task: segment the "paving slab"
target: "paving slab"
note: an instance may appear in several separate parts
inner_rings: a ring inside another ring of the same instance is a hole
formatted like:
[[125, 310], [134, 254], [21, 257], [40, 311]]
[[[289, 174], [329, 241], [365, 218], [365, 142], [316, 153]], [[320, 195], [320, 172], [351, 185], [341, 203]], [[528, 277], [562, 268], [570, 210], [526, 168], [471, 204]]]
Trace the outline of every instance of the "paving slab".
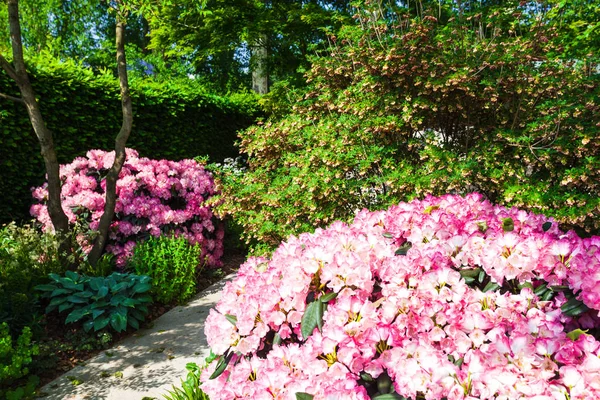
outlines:
[[[210, 310], [220, 299], [225, 283], [236, 275], [232, 274], [201, 292], [186, 305], [176, 307], [156, 319], [151, 328], [140, 330], [133, 335], [119, 342], [113, 347], [101, 353], [46, 385], [40, 391], [46, 400], [138, 400], [152, 398], [163, 399], [163, 395], [174, 386], [180, 386], [180, 379], [188, 375], [184, 365], [190, 362], [201, 364], [210, 352], [204, 333], [204, 322]], [[73, 380], [83, 382], [76, 385]]]

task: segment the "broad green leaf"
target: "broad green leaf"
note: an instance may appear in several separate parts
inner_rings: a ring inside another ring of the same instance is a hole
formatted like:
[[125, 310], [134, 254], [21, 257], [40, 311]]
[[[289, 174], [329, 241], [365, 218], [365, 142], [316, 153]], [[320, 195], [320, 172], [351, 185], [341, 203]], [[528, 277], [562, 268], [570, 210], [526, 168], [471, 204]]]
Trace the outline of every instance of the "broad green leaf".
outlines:
[[317, 324], [318, 330], [322, 332], [323, 324], [323, 317], [326, 304], [319, 300], [318, 300], [314, 303], [317, 303], [316, 307], [317, 319]]
[[377, 395], [371, 398], [373, 400], [408, 400], [407, 398], [400, 395], [396, 393], [385, 393], [387, 394], [383, 394]]
[[273, 345], [280, 345], [281, 341], [281, 337], [279, 333], [274, 334]]
[[483, 292], [494, 291], [495, 291], [501, 287], [500, 285], [494, 282], [490, 282], [484, 287]]
[[103, 298], [107, 296], [109, 290], [107, 286], [103, 286], [98, 289], [98, 291], [96, 297], [99, 299]]
[[64, 324], [75, 322], [79, 320], [86, 315], [90, 314], [90, 311], [85, 308], [80, 308], [73, 310], [67, 317]]
[[72, 296], [68, 296], [67, 299], [68, 301], [77, 304], [84, 304], [88, 302], [86, 299], [80, 297], [75, 295], [70, 295]]
[[408, 251], [412, 246], [412, 243], [408, 242], [406, 242], [398, 248], [395, 252], [395, 255], [406, 255]]
[[64, 294], [71, 293], [71, 291], [70, 290], [59, 288], [61, 289], [56, 289], [49, 295], [54, 298], [56, 296]]
[[225, 370], [234, 353], [232, 351], [228, 350], [228, 354], [227, 352], [226, 355], [220, 357], [215, 370], [211, 376], [210, 375], [209, 379], [214, 379], [221, 375]]
[[149, 283], [140, 282], [135, 285], [132, 290], [133, 293], [144, 293], [151, 289], [151, 284]]
[[115, 331], [120, 332], [126, 330], [127, 324], [127, 315], [123, 313], [117, 312], [112, 312], [110, 316], [110, 322], [111, 326]]
[[225, 314], [225, 318], [233, 325], [236, 326], [237, 321], [237, 317], [233, 315], [227, 314]]
[[103, 316], [97, 319], [94, 319], [93, 324], [94, 330], [97, 331], [98, 331], [104, 328], [109, 324], [110, 320], [111, 319], [107, 316]]
[[89, 332], [93, 327], [94, 326], [94, 322], [93, 320], [89, 320], [89, 321], [84, 322], [83, 327], [85, 332]]
[[325, 294], [319, 298], [320, 301], [324, 303], [327, 303], [337, 297], [338, 293], [334, 292], [330, 292], [330, 293]]
[[552, 227], [552, 223], [548, 221], [549, 222], [545, 222], [542, 226], [543, 231], [546, 232]]
[[315, 396], [305, 392], [298, 392], [295, 394], [296, 400], [312, 400], [314, 397]]
[[315, 301], [308, 304], [302, 317], [301, 322], [301, 331], [302, 337], [306, 340], [312, 333], [318, 324], [318, 309], [317, 303], [323, 305], [319, 301]]
[[[37, 290], [44, 291], [52, 291], [57, 290], [57, 289], [56, 285], [48, 284], [44, 284], [35, 286], [36, 291]], [[61, 290], [65, 290], [63, 289], [58, 289]]]
[[393, 235], [392, 234], [388, 232], [384, 232], [382, 235], [383, 237], [391, 239], [393, 238]]
[[116, 306], [123, 305], [123, 302], [128, 298], [123, 295], [116, 295], [111, 298], [110, 303], [112, 306]]
[[61, 313], [66, 310], [71, 308], [75, 306], [74, 305], [73, 303], [66, 302], [64, 303], [59, 305], [58, 308], [58, 312]]
[[576, 329], [571, 331], [566, 334], [572, 341], [577, 341], [580, 336], [587, 334], [588, 330], [587, 330]]
[[137, 319], [131, 316], [129, 316], [128, 320], [128, 324], [133, 328], [136, 330], [140, 329], [139, 328], [139, 324]]

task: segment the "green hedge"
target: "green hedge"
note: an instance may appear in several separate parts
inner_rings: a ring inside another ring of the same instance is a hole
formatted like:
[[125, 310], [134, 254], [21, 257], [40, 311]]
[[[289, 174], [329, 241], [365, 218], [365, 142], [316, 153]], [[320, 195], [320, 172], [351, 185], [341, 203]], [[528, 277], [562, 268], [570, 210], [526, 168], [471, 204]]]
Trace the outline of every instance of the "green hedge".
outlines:
[[[168, 82], [162, 83], [133, 80], [130, 83], [133, 100], [134, 119], [133, 130], [128, 142], [128, 147], [134, 148], [143, 156], [151, 158], [182, 159], [207, 154], [212, 162], [238, 155], [235, 146], [236, 132], [251, 125], [259, 113], [254, 95], [236, 95], [221, 97], [210, 94], [194, 83]], [[109, 73], [97, 74], [72, 62], [59, 62], [40, 55], [30, 61], [28, 68], [33, 86], [38, 96], [46, 123], [53, 133], [60, 163], [66, 163], [90, 149], [112, 149], [122, 120], [118, 81]], [[0, 99], [0, 191], [2, 198], [0, 202], [0, 223], [27, 218], [31, 202], [30, 187], [43, 183], [45, 173], [38, 143], [23, 105]], [[4, 73], [0, 71], [0, 92], [18, 96], [18, 88]]]

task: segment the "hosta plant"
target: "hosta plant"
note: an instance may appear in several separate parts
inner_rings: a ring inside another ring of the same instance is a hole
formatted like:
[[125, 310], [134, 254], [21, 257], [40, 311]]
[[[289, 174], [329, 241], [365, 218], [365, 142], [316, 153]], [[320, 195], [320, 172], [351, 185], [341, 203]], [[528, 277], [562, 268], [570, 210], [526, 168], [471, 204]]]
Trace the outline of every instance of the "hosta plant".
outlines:
[[65, 275], [49, 274], [53, 283], [36, 286], [37, 289], [43, 292], [43, 297], [48, 297], [50, 301], [46, 309], [46, 314], [57, 309], [59, 313], [68, 312], [65, 320], [65, 324], [81, 321], [86, 332], [91, 330], [98, 331], [109, 326], [117, 332], [122, 332], [129, 326], [135, 329], [139, 329], [139, 323], [143, 321], [148, 311], [148, 304], [152, 302], [151, 296], [147, 292], [151, 290], [150, 277], [131, 274], [114, 273], [107, 277], [92, 277], [67, 271]]
[[207, 318], [205, 332], [211, 349], [219, 356], [201, 375], [202, 388], [212, 400], [237, 398], [358, 399], [505, 399], [568, 400], [600, 398], [600, 347], [599, 336], [600, 284], [600, 237], [582, 239], [572, 232], [562, 233], [554, 220], [520, 210], [495, 206], [475, 194], [464, 197], [448, 195], [400, 204], [378, 212], [360, 211], [351, 225], [339, 222], [317, 232], [293, 237], [278, 247], [271, 258], [251, 258], [241, 267], [235, 280], [226, 285], [220, 302]]
[[[115, 255], [117, 265], [123, 266], [137, 243], [151, 236], [157, 237], [166, 234], [178, 234], [184, 237], [192, 244], [201, 244], [202, 258], [210, 266], [218, 266], [223, 252], [223, 229], [213, 217], [212, 210], [206, 203], [216, 192], [212, 175], [194, 160], [171, 161], [167, 160], [153, 160], [139, 156], [135, 150], [127, 149], [127, 158], [117, 181], [117, 202], [107, 250]], [[90, 232], [96, 230], [105, 205], [105, 176], [114, 159], [114, 152], [91, 150], [83, 157], [76, 158], [71, 164], [61, 166], [62, 192], [62, 206], [71, 223], [86, 226]], [[33, 196], [39, 203], [31, 206], [31, 213], [50, 231], [52, 227], [46, 204], [48, 193], [45, 185], [33, 190]], [[83, 234], [78, 239], [84, 250], [89, 251], [92, 236]]]

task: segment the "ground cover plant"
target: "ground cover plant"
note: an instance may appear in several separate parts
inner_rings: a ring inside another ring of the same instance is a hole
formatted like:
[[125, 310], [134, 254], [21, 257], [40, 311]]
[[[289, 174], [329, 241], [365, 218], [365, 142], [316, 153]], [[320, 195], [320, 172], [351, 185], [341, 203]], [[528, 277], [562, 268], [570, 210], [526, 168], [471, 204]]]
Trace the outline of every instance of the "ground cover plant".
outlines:
[[476, 193], [463, 197], [451, 195], [398, 204], [384, 211], [360, 211], [351, 225], [337, 221], [327, 228], [293, 237], [279, 246], [270, 259], [259, 257], [248, 259], [232, 282], [228, 283], [218, 306], [210, 312], [204, 329], [210, 346], [219, 357], [201, 374], [202, 388], [212, 400], [237, 398], [358, 399], [538, 399], [597, 399], [600, 395], [600, 318], [600, 237], [581, 238], [572, 231], [562, 233], [554, 219], [513, 208], [495, 206]]
[[[164, 234], [177, 234], [187, 239], [190, 244], [199, 244], [201, 248], [200, 261], [209, 266], [218, 266], [223, 252], [223, 228], [216, 221], [206, 201], [216, 194], [212, 176], [198, 163], [192, 160], [173, 161], [165, 160], [153, 160], [139, 156], [135, 150], [127, 149], [127, 157], [117, 181], [116, 191], [118, 200], [106, 250], [115, 255], [117, 265], [123, 267], [131, 255], [136, 244], [152, 236], [157, 237]], [[78, 157], [70, 164], [61, 166], [62, 192], [62, 204], [71, 224], [83, 225], [92, 234], [97, 229], [100, 218], [104, 211], [105, 175], [114, 158], [114, 152], [94, 150], [87, 152], [86, 157]], [[31, 207], [31, 213], [48, 230], [52, 228], [46, 205], [48, 193], [43, 185], [33, 190], [33, 197], [40, 202]], [[88, 252], [93, 235], [80, 235], [79, 244]]]

